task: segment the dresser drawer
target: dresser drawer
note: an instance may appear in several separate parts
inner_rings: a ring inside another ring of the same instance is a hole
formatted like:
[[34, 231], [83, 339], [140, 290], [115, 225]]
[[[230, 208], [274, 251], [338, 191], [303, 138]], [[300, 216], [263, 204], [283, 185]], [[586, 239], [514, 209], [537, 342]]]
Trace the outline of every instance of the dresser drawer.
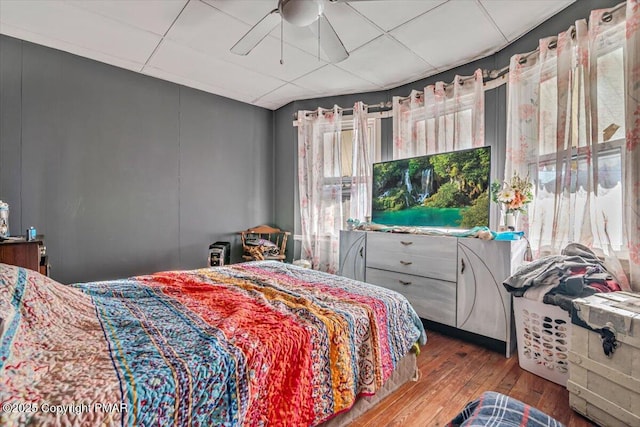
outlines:
[[381, 232], [373, 232], [367, 234], [367, 267], [375, 268], [454, 282], [457, 280], [457, 239], [451, 237], [385, 233]]
[[447, 281], [436, 280], [424, 277], [405, 274], [372, 268], [366, 268], [366, 282], [396, 291], [404, 295], [409, 301], [420, 317], [431, 320], [451, 326], [456, 326], [456, 283]]

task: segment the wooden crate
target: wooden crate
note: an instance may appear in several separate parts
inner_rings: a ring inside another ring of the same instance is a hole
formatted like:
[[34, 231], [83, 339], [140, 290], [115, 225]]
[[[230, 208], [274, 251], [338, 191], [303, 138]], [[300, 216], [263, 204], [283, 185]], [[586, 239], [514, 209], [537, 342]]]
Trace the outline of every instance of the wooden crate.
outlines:
[[[640, 426], [640, 293], [615, 292], [606, 294], [597, 294], [587, 298], [574, 300], [574, 309], [571, 346], [569, 354], [569, 379], [566, 387], [570, 393], [570, 407], [603, 427], [618, 426]], [[579, 325], [580, 320], [596, 330], [607, 326], [613, 329], [619, 345], [615, 352], [609, 356], [605, 355], [600, 334]]]

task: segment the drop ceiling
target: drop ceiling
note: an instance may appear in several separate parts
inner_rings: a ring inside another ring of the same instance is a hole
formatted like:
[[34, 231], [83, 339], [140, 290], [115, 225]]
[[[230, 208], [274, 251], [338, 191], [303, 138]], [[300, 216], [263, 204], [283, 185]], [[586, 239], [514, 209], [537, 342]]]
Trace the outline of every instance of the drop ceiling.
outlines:
[[343, 94], [384, 90], [423, 78], [495, 53], [570, 4], [575, 0], [365, 0], [325, 4], [325, 13], [350, 55], [346, 60], [332, 65], [318, 49], [317, 40], [309, 30], [284, 23], [282, 44], [279, 25], [247, 56], [237, 56], [228, 50], [257, 22], [278, 5], [276, 0], [0, 0], [0, 33], [130, 70], [273, 110], [295, 100]]

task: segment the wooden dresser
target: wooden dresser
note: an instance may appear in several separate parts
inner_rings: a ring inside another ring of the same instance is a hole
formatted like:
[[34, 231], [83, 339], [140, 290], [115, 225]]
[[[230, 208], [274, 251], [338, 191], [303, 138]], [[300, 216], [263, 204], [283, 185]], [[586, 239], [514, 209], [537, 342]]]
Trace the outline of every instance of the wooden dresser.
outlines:
[[342, 231], [340, 245], [340, 274], [352, 278], [388, 288], [405, 295], [421, 318], [504, 343], [506, 357], [510, 356], [515, 346], [515, 331], [512, 314], [511, 297], [502, 284], [522, 261], [527, 241], [485, 241], [480, 239], [377, 232]]
[[12, 239], [0, 241], [0, 263], [14, 265], [40, 272], [42, 274], [49, 275], [47, 258], [44, 252], [44, 240], [43, 236], [37, 236], [36, 240], [27, 241], [23, 239], [15, 240]]

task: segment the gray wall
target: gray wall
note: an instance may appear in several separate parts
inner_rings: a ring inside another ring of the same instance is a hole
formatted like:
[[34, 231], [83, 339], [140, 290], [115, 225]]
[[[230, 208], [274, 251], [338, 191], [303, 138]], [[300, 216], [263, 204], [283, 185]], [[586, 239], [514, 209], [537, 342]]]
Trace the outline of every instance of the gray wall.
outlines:
[[[280, 209], [276, 210], [275, 219], [277, 223], [287, 224], [288, 228], [298, 234], [300, 233], [297, 180], [292, 180], [297, 174], [297, 130], [292, 128], [293, 114], [300, 110], [312, 110], [319, 107], [330, 108], [335, 104], [346, 108], [351, 107], [357, 101], [373, 104], [392, 100], [392, 96], [407, 96], [413, 89], [421, 90], [426, 86], [437, 81], [451, 82], [455, 75], [471, 75], [477, 69], [499, 69], [508, 65], [512, 55], [531, 51], [536, 49], [541, 38], [555, 35], [566, 30], [579, 19], [588, 19], [591, 10], [612, 7], [620, 3], [620, 0], [578, 0], [571, 5], [502, 50], [490, 56], [441, 73], [437, 75], [385, 91], [338, 96], [296, 101], [275, 111], [276, 162], [282, 166], [276, 168], [276, 182], [283, 184], [276, 187], [276, 204]], [[504, 170], [506, 139], [506, 84], [485, 93], [485, 143], [492, 146], [492, 178], [500, 177], [499, 171]], [[382, 120], [383, 147], [382, 145], [383, 160], [390, 159], [392, 151], [392, 124], [390, 118]], [[492, 226], [497, 220], [497, 207], [492, 207]], [[297, 241], [291, 253], [300, 254], [300, 245]]]
[[10, 204], [10, 230], [15, 236], [31, 225], [44, 235], [54, 278], [64, 283], [121, 277], [175, 268], [205, 267], [209, 243], [218, 240], [234, 241], [233, 258], [239, 259], [238, 231], [263, 223], [270, 223], [274, 217], [273, 112], [268, 110], [191, 89], [8, 37], [0, 36], [0, 199]]

